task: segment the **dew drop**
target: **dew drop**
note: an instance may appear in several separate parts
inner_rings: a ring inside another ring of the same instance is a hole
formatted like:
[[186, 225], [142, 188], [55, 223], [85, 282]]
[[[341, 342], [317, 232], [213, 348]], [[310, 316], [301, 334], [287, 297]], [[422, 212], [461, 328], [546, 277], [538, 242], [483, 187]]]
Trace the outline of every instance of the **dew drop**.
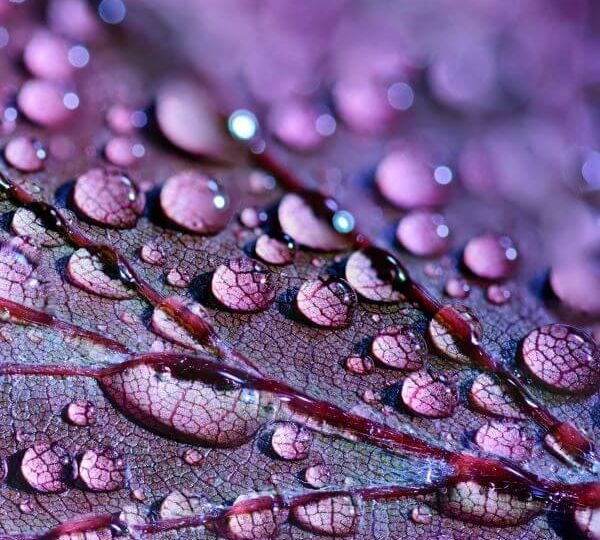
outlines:
[[18, 107], [27, 117], [31, 121], [46, 127], [54, 127], [66, 121], [70, 117], [71, 112], [65, 105], [63, 101], [64, 92], [58, 85], [51, 81], [38, 79], [31, 79], [23, 84], [19, 92], [17, 99]]
[[441, 511], [451, 517], [463, 521], [490, 526], [513, 526], [528, 522], [541, 511], [542, 505], [539, 501], [529, 496], [522, 498], [514, 494], [498, 490], [491, 486], [484, 486], [472, 480], [459, 482], [438, 494], [438, 499]]
[[[152, 312], [151, 323], [152, 330], [158, 335], [174, 343], [190, 349], [200, 349], [201, 345], [185, 328], [181, 326], [162, 309], [156, 308]], [[194, 314], [203, 318], [207, 315], [205, 310], [199, 303], [175, 297], [169, 297], [167, 301], [179, 303], [187, 308]]]
[[418, 505], [412, 509], [411, 514], [411, 519], [414, 523], [419, 524], [430, 524], [432, 521], [432, 513], [431, 508], [425, 505]]
[[86, 218], [97, 224], [120, 229], [127, 229], [135, 226], [145, 207], [145, 196], [130, 178], [116, 169], [110, 168], [93, 168], [78, 177], [75, 183], [73, 191], [73, 200], [77, 210]]
[[187, 376], [180, 377], [169, 372], [161, 371], [159, 366], [140, 364], [104, 377], [100, 381], [107, 394], [119, 408], [144, 426], [176, 439], [217, 447], [235, 447], [241, 445], [253, 436], [262, 424], [260, 415], [262, 408], [260, 393], [249, 389], [222, 389]]
[[401, 390], [401, 399], [405, 406], [412, 412], [417, 415], [429, 418], [444, 418], [452, 416], [458, 403], [458, 396], [457, 389], [453, 386], [425, 371], [419, 371], [410, 375], [404, 380]]
[[82, 248], [75, 251], [69, 259], [66, 269], [66, 276], [72, 284], [88, 292], [104, 297], [117, 300], [127, 299], [132, 297], [133, 293], [119, 278], [109, 276], [106, 272], [105, 266], [99, 256], [95, 254], [91, 254], [87, 249]]
[[481, 426], [475, 434], [474, 440], [478, 447], [486, 452], [500, 456], [511, 460], [517, 463], [523, 462], [531, 457], [534, 441], [532, 434], [524, 427], [517, 424], [504, 422], [495, 420]]
[[337, 209], [337, 203], [331, 199], [323, 199], [318, 195], [314, 195], [315, 203], [311, 203], [310, 198], [293, 193], [287, 193], [278, 205], [278, 217], [280, 225], [283, 231], [295, 240], [297, 244], [319, 251], [337, 251], [342, 250], [350, 246], [351, 240], [348, 236], [336, 230], [332, 221]]
[[439, 313], [430, 321], [429, 328], [429, 336], [436, 349], [442, 354], [454, 360], [464, 363], [470, 363], [470, 358], [463, 351], [459, 341], [455, 338], [443, 319], [444, 312], [460, 317], [470, 328], [471, 342], [479, 342], [483, 330], [480, 322], [470, 308], [461, 304], [446, 305], [441, 308]]
[[600, 266], [596, 257], [592, 254], [585, 254], [579, 256], [564, 258], [550, 269], [549, 282], [553, 292], [563, 304], [577, 311], [596, 315], [600, 313]]
[[449, 195], [449, 185], [438, 183], [434, 177], [434, 171], [419, 153], [402, 150], [395, 150], [390, 153], [379, 163], [375, 175], [375, 179], [379, 190], [386, 200], [397, 207], [409, 209], [424, 207], [436, 207], [446, 203]]
[[512, 295], [510, 288], [505, 285], [501, 284], [492, 284], [487, 287], [486, 293], [486, 297], [489, 302], [496, 305], [502, 305], [508, 303]]
[[165, 520], [192, 517], [202, 514], [204, 503], [203, 499], [199, 497], [185, 493], [176, 490], [169, 493], [163, 500], [159, 509], [159, 514], [161, 518]]
[[262, 495], [259, 493], [251, 493], [253, 494], [242, 495], [235, 500], [231, 510], [226, 518], [224, 526], [224, 536], [230, 540], [266, 540], [274, 538], [281, 523], [287, 518], [287, 511], [282, 511], [275, 505], [271, 504], [270, 507], [260, 510], [250, 511], [244, 510], [244, 505], [251, 503], [265, 497], [271, 499], [271, 495]]
[[189, 448], [184, 451], [182, 458], [185, 463], [191, 466], [198, 466], [202, 464], [205, 459], [203, 454], [198, 450], [194, 448]]
[[131, 167], [138, 159], [145, 154], [144, 147], [139, 143], [127, 136], [114, 136], [106, 144], [104, 151], [107, 160], [114, 165], [120, 167]]
[[117, 490], [124, 486], [126, 479], [126, 463], [120, 454], [114, 449], [107, 447], [103, 447], [95, 450], [90, 449], [85, 451], [79, 460], [79, 477], [86, 487], [92, 491], [105, 492]]
[[283, 233], [280, 235], [263, 234], [257, 238], [255, 249], [255, 255], [267, 264], [276, 265], [286, 265], [293, 262], [296, 252], [296, 245], [293, 238]]
[[164, 264], [166, 255], [164, 250], [160, 244], [151, 241], [146, 243], [141, 247], [140, 252], [140, 256], [141, 260], [149, 264], [156, 266], [160, 266]]
[[324, 280], [312, 280], [304, 282], [297, 293], [296, 304], [300, 313], [315, 325], [327, 328], [342, 328], [348, 326], [352, 320], [357, 302], [356, 294], [346, 281], [338, 278], [328, 278]]
[[282, 422], [277, 424], [273, 432], [271, 440], [271, 446], [276, 455], [285, 460], [301, 460], [306, 458], [310, 450], [312, 439], [310, 431], [303, 426], [292, 422]]
[[358, 502], [348, 495], [338, 495], [336, 496], [325, 496], [315, 501], [295, 506], [291, 511], [293, 518], [297, 524], [311, 533], [319, 535], [326, 535], [338, 537], [345, 537], [355, 534], [360, 518], [360, 508]]
[[406, 271], [396, 259], [385, 251], [378, 248], [369, 248], [351, 253], [346, 264], [345, 274], [348, 282], [356, 292], [366, 299], [378, 302], [398, 302], [402, 297], [397, 287], [408, 280]]
[[16, 235], [30, 238], [38, 245], [48, 247], [55, 247], [63, 243], [60, 234], [50, 229], [46, 228], [41, 218], [37, 217], [36, 214], [29, 210], [21, 207], [16, 210], [11, 221], [11, 228]]
[[427, 346], [424, 339], [407, 326], [399, 325], [394, 325], [382, 329], [374, 338], [371, 345], [371, 351], [374, 357], [383, 364], [391, 368], [412, 371], [422, 368], [424, 359], [427, 353]]
[[369, 388], [367, 388], [361, 393], [361, 398], [363, 402], [369, 405], [375, 405], [381, 403], [381, 395]]
[[184, 80], [171, 80], [160, 88], [156, 100], [156, 119], [163, 134], [173, 145], [189, 153], [222, 158], [228, 144], [216, 109], [210, 95], [203, 89], [193, 82]]
[[591, 540], [598, 540], [600, 537], [600, 508], [579, 508], [575, 510], [574, 516], [574, 520], [577, 526], [586, 539]]
[[450, 245], [450, 231], [442, 214], [432, 212], [424, 210], [415, 210], [410, 212], [400, 220], [396, 232], [396, 236], [399, 242], [406, 250], [415, 255], [428, 257], [441, 254], [446, 252]]
[[463, 261], [466, 267], [475, 275], [482, 278], [491, 280], [504, 279], [512, 275], [516, 268], [518, 260], [518, 252], [510, 237], [492, 234], [485, 234], [480, 236], [473, 238], [468, 242], [464, 250], [463, 257]]
[[241, 224], [245, 227], [249, 229], [253, 229], [258, 227], [267, 220], [267, 216], [265, 212], [257, 210], [255, 207], [245, 207], [240, 213], [239, 219]]
[[42, 169], [44, 160], [46, 157], [46, 152], [40, 143], [29, 137], [25, 136], [19, 136], [10, 140], [7, 144], [4, 150], [4, 155], [7, 162], [13, 167], [23, 172], [35, 172]]
[[19, 509], [21, 513], [26, 514], [31, 514], [33, 511], [32, 505], [31, 505], [30, 501], [23, 501], [19, 503]]
[[323, 140], [322, 136], [317, 130], [317, 120], [319, 117], [319, 112], [316, 107], [309, 103], [296, 100], [290, 100], [275, 105], [270, 112], [267, 119], [271, 132], [283, 143], [294, 150], [308, 152], [317, 148]]
[[11, 240], [0, 244], [0, 297], [19, 303], [35, 307], [41, 307], [45, 302], [46, 294], [44, 288], [40, 286], [32, 259], [37, 250], [28, 249], [30, 246], [20, 238], [14, 238]]
[[72, 67], [68, 59], [69, 45], [64, 39], [45, 30], [39, 30], [34, 33], [24, 49], [23, 56], [23, 60], [26, 67], [33, 75], [42, 79], [64, 79], [69, 77], [72, 72]]
[[0, 456], [0, 483], [4, 483], [8, 475], [8, 464], [6, 459], [4, 456]]
[[374, 364], [371, 358], [362, 356], [353, 355], [346, 358], [345, 362], [345, 366], [348, 371], [354, 374], [359, 375], [364, 375], [369, 373], [374, 369]]
[[492, 375], [482, 373], [477, 376], [474, 381], [469, 393], [469, 398], [472, 405], [479, 411], [489, 415], [512, 419], [523, 419], [527, 417], [520, 410], [516, 401], [511, 392], [510, 388], [494, 379]]
[[188, 272], [182, 269], [176, 268], [171, 268], [167, 273], [166, 278], [166, 282], [170, 285], [174, 287], [181, 288], [185, 288], [191, 283], [192, 279]]
[[136, 111], [122, 104], [116, 104], [111, 106], [106, 115], [106, 122], [108, 126], [113, 132], [121, 134], [130, 134], [134, 132], [136, 128], [144, 126], [146, 122], [145, 115], [142, 111]]
[[37, 491], [47, 493], [58, 493], [66, 490], [69, 484], [76, 476], [76, 471], [73, 461], [65, 449], [56, 444], [38, 443], [25, 450], [21, 464], [21, 472], [24, 478], [31, 487]]
[[533, 330], [524, 338], [521, 351], [524, 364], [530, 373], [540, 382], [552, 389], [569, 393], [576, 393], [596, 390], [600, 384], [600, 348], [591, 338], [576, 328], [563, 324], [556, 323], [542, 326]]
[[79, 400], [69, 403], [66, 409], [66, 419], [72, 424], [78, 426], [89, 426], [95, 424], [97, 411], [95, 405], [89, 401], [85, 400]]
[[328, 466], [324, 464], [320, 464], [309, 467], [305, 470], [303, 475], [305, 483], [311, 487], [318, 489], [322, 488], [326, 486], [330, 483], [331, 479], [331, 472]]
[[218, 267], [213, 274], [211, 282], [211, 290], [215, 298], [224, 306], [233, 311], [246, 312], [252, 312], [264, 310], [273, 302], [276, 292], [274, 278], [268, 269], [262, 264], [246, 257], [240, 257], [232, 259]]
[[230, 221], [232, 213], [229, 197], [220, 184], [212, 178], [202, 173], [193, 171], [183, 171], [171, 176], [165, 183], [160, 192], [160, 205], [165, 216], [173, 223], [188, 232], [204, 235], [218, 234]]
[[445, 286], [445, 292], [449, 297], [457, 299], [464, 299], [468, 297], [470, 293], [470, 286], [465, 279], [455, 277], [451, 277], [446, 281]]

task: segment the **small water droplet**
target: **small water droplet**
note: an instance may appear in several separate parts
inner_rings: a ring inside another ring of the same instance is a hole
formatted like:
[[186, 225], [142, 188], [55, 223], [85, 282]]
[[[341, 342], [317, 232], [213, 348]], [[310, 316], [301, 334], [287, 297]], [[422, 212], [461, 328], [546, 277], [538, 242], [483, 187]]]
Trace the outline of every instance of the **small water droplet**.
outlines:
[[468, 325], [470, 334], [470, 343], [479, 343], [482, 335], [482, 325], [471, 309], [461, 304], [444, 305], [429, 323], [429, 334], [431, 341], [439, 352], [452, 359], [466, 364], [470, 362], [469, 358], [463, 351], [460, 340], [457, 339], [446, 325], [444, 318], [446, 313], [461, 319], [464, 324]]
[[156, 266], [160, 266], [164, 264], [165, 260], [165, 252], [163, 247], [159, 244], [151, 241], [146, 243], [141, 247], [140, 252], [140, 258], [145, 262]]
[[340, 537], [350, 536], [355, 534], [360, 518], [360, 503], [349, 495], [323, 496], [322, 498], [308, 503], [295, 506], [291, 511], [296, 523], [306, 530], [313, 534]]
[[31, 487], [37, 491], [47, 493], [58, 493], [66, 490], [69, 484], [76, 476], [76, 471], [73, 460], [65, 450], [57, 444], [41, 443], [37, 443], [26, 450], [23, 456], [21, 464], [21, 472], [24, 478]]
[[354, 374], [358, 375], [362, 375], [370, 373], [374, 367], [373, 361], [368, 357], [353, 355], [346, 358], [345, 362], [345, 366], [348, 371]]
[[431, 508], [425, 505], [418, 505], [412, 509], [411, 514], [411, 519], [414, 523], [419, 524], [428, 524], [432, 522], [432, 513]]
[[470, 293], [470, 286], [467, 281], [461, 278], [451, 277], [446, 281], [445, 286], [445, 292], [449, 297], [459, 299], [464, 299], [468, 297]]
[[40, 170], [43, 166], [44, 159], [46, 158], [46, 152], [40, 142], [25, 136], [19, 136], [10, 140], [7, 144], [4, 150], [4, 155], [6, 160], [10, 165], [23, 172], [35, 172]]
[[498, 421], [492, 421], [479, 428], [475, 434], [474, 439], [475, 443], [484, 451], [506, 458], [518, 463], [525, 461], [531, 457], [534, 444], [534, 440], [532, 434], [523, 426], [517, 424]]
[[197, 466], [201, 465], [204, 461], [204, 455], [198, 450], [194, 448], [189, 448], [184, 451], [182, 458], [185, 463], [191, 466]]
[[296, 300], [298, 311], [311, 322], [319, 326], [329, 328], [341, 328], [347, 326], [351, 322], [357, 302], [356, 295], [346, 281], [334, 278], [328, 278], [324, 280], [313, 280], [307, 281], [300, 287]]
[[279, 235], [263, 234], [257, 239], [255, 247], [255, 253], [264, 263], [275, 265], [286, 265], [293, 262], [296, 252], [296, 245], [292, 238], [283, 233]]
[[440, 377], [435, 377], [427, 371], [418, 371], [408, 376], [403, 382], [401, 392], [401, 399], [405, 406], [412, 412], [417, 415], [432, 418], [444, 418], [452, 416], [458, 403], [458, 394], [455, 387], [447, 383]]
[[95, 424], [97, 411], [93, 403], [86, 400], [78, 400], [70, 403], [66, 409], [66, 416], [69, 422], [77, 426], [89, 426]]
[[504, 279], [513, 274], [516, 268], [518, 260], [518, 252], [511, 238], [506, 236], [491, 234], [485, 234], [480, 236], [473, 238], [467, 243], [463, 255], [463, 260], [465, 265], [472, 273], [481, 278], [493, 280]]
[[166, 278], [166, 282], [170, 285], [174, 287], [180, 288], [184, 288], [188, 286], [191, 282], [192, 278], [186, 270], [178, 268], [171, 268], [167, 273]]
[[306, 484], [314, 488], [319, 489], [324, 487], [330, 483], [331, 479], [331, 472], [328, 466], [324, 464], [320, 464], [309, 467], [304, 471], [304, 480]]
[[427, 354], [427, 346], [424, 339], [407, 326], [396, 325], [384, 328], [374, 337], [371, 346], [371, 351], [374, 357], [386, 366], [393, 368], [411, 371], [420, 369]]
[[281, 458], [285, 460], [301, 460], [306, 458], [310, 450], [312, 439], [310, 431], [303, 426], [290, 422], [282, 422], [277, 424], [273, 432], [271, 440], [271, 446], [274, 452]]
[[509, 287], [505, 285], [501, 284], [492, 284], [487, 287], [486, 293], [486, 297], [488, 301], [496, 305], [501, 305], [505, 304], [510, 300], [512, 293]]
[[447, 251], [450, 245], [450, 230], [443, 215], [438, 213], [422, 210], [416, 210], [410, 212], [400, 220], [396, 232], [396, 236], [399, 242], [406, 250], [415, 255], [428, 257], [441, 254]]
[[101, 492], [112, 491], [122, 488], [125, 484], [126, 468], [125, 462], [121, 455], [114, 449], [107, 447], [103, 447], [98, 449], [85, 451], [79, 460], [79, 477], [88, 489]]

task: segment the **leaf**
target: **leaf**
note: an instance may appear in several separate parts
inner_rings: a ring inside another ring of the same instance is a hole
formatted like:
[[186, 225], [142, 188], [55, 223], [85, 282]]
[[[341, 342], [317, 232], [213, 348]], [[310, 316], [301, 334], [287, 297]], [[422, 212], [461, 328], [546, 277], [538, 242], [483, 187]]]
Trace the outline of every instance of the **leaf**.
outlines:
[[[598, 510], [597, 474], [586, 469], [573, 449], [598, 436], [597, 344], [573, 334], [577, 385], [593, 391], [560, 393], [543, 386], [544, 376], [529, 377], [520, 360], [522, 338], [557, 318], [545, 296], [533, 292], [527, 282], [538, 268], [539, 242], [528, 232], [537, 225], [532, 216], [513, 207], [499, 215], [500, 202], [488, 203], [459, 186], [444, 211], [452, 231], [450, 255], [424, 261], [398, 249], [385, 233], [404, 214], [385, 200], [364, 174], [383, 156], [383, 137], [366, 144], [339, 127], [334, 144], [303, 157], [281, 152], [272, 142], [252, 165], [243, 144], [227, 155], [230, 164], [198, 159], [198, 153], [218, 159], [222, 141], [204, 140], [208, 133], [222, 133], [216, 125], [186, 127], [186, 119], [214, 122], [213, 110], [155, 117], [147, 106], [162, 95], [169, 76], [163, 70], [175, 61], [158, 47], [165, 22], [147, 19], [143, 34], [128, 20], [140, 11], [132, 6], [124, 32], [127, 48], [106, 27], [89, 47], [91, 64], [73, 78], [79, 105], [72, 111], [21, 110], [31, 120], [44, 119], [42, 129], [19, 118], [2, 143], [19, 138], [2, 168], [2, 243], [0, 247], [0, 438], [6, 473], [0, 492], [0, 538], [111, 538], [120, 534], [148, 538], [299, 538], [345, 536], [356, 538], [553, 539], [575, 530], [594, 531]], [[462, 247], [484, 229], [501, 230], [517, 240], [522, 266], [508, 283], [510, 298], [506, 303], [488, 301], [487, 284], [460, 264]], [[104, 143], [124, 132], [138, 144], [128, 170], [117, 172], [101, 154]], [[460, 275], [469, 283], [468, 316], [444, 295], [446, 279]], [[0, 65], [4, 77], [21, 89], [27, 77], [15, 65], [22, 52], [12, 40]], [[37, 14], [24, 7], [10, 16], [9, 34], [30, 37]], [[287, 250], [270, 265], [253, 246], [264, 235]], [[391, 250], [388, 255], [361, 247], [352, 233], [355, 218], [363, 231]], [[52, 84], [52, 95], [38, 94], [34, 102], [60, 108], [55, 82], [27, 86], [27, 93]], [[304, 186], [334, 192], [340, 204], [300, 187], [302, 170], [313, 174]], [[99, 23], [82, 3], [79, 24], [99, 32]], [[188, 98], [209, 90], [186, 86], [185, 107], [208, 107]], [[32, 159], [32, 147], [41, 164], [19, 169], [19, 149]], [[68, 37], [75, 29], [55, 14], [49, 22]], [[249, 228], [236, 217], [257, 207], [260, 217]], [[337, 182], [317, 181], [326, 168]], [[289, 134], [273, 129], [278, 139], [290, 145]], [[529, 401], [519, 400], [519, 384]]]

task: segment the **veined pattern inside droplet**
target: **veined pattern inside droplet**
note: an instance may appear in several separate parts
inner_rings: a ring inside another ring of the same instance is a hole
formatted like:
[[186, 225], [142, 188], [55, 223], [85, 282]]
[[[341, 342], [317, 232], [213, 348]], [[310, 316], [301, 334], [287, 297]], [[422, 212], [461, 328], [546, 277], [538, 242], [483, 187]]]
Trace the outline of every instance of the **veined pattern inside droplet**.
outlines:
[[313, 502], [296, 506], [292, 509], [291, 513], [296, 523], [313, 534], [340, 537], [351, 536], [356, 532], [360, 518], [360, 504], [349, 495], [339, 495], [337, 496], [325, 496]]
[[348, 282], [356, 292], [366, 299], [378, 302], [397, 302], [402, 298], [401, 294], [395, 289], [390, 270], [393, 271], [391, 263], [384, 268], [379, 267], [379, 261], [370, 256], [369, 250], [361, 250], [351, 254], [346, 264], [345, 275]]
[[344, 280], [331, 278], [324, 280], [311, 280], [303, 283], [298, 292], [296, 302], [299, 311], [307, 319], [318, 326], [329, 328], [341, 328], [347, 326], [351, 322], [357, 302], [356, 295], [350, 286]]
[[[463, 351], [461, 346], [450, 330], [442, 320], [441, 314], [436, 314], [429, 324], [429, 333], [431, 341], [439, 352], [454, 360], [465, 363], [469, 363], [470, 359]], [[468, 307], [461, 304], [445, 305], [441, 309], [453, 310], [470, 325], [472, 335], [475, 340], [479, 341], [482, 333], [482, 328], [481, 324], [474, 314]]]
[[408, 327], [400, 325], [394, 325], [382, 329], [373, 339], [371, 346], [371, 350], [374, 357], [382, 363], [389, 367], [411, 371], [420, 369], [423, 365], [424, 359], [427, 353], [427, 346], [424, 339]]

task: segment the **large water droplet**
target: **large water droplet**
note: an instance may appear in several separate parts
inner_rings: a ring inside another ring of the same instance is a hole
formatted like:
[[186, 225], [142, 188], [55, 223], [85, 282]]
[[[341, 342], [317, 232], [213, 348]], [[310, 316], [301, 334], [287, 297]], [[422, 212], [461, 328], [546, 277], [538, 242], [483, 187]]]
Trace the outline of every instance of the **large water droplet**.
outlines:
[[443, 310], [461, 318], [465, 322], [469, 325], [472, 338], [470, 342], [479, 342], [482, 332], [482, 327], [480, 322], [472, 311], [466, 306], [460, 304], [443, 306], [438, 314], [430, 321], [429, 328], [429, 333], [431, 341], [439, 352], [454, 360], [465, 363], [470, 363], [470, 358], [463, 351], [459, 341], [448, 327], [443, 319]]
[[48, 80], [32, 79], [23, 84], [18, 94], [17, 101], [19, 108], [31, 121], [46, 127], [54, 127], [66, 121], [72, 113], [65, 105], [63, 101], [64, 92], [60, 86]]
[[163, 500], [159, 509], [159, 514], [161, 518], [165, 520], [191, 517], [202, 514], [205, 501], [200, 497], [178, 491], [171, 491]]
[[427, 346], [424, 339], [408, 327], [400, 325], [396, 325], [383, 328], [374, 338], [371, 345], [371, 350], [374, 357], [384, 364], [389, 367], [411, 371], [420, 369], [423, 365], [424, 359], [427, 353]]
[[352, 536], [356, 531], [360, 518], [360, 504], [349, 495], [338, 495], [336, 496], [325, 496], [315, 501], [295, 506], [291, 512], [297, 524], [313, 534], [339, 537]]
[[452, 415], [458, 403], [458, 394], [456, 388], [426, 371], [419, 371], [408, 376], [403, 382], [401, 392], [401, 399], [405, 406], [412, 412], [417, 415], [431, 418], [444, 418]]
[[527, 417], [521, 412], [509, 387], [495, 380], [492, 375], [482, 373], [476, 377], [470, 390], [469, 398], [473, 406], [478, 410], [489, 415], [512, 419], [523, 419]]
[[499, 279], [504, 279], [513, 274], [516, 268], [518, 259], [518, 252], [511, 239], [507, 236], [503, 236], [491, 234], [485, 234], [480, 236], [473, 238], [467, 243], [463, 255], [463, 260], [465, 265], [472, 273], [481, 278], [494, 280]]
[[556, 323], [542, 326], [530, 332], [525, 338], [522, 344], [522, 359], [529, 372], [538, 380], [552, 389], [571, 393], [575, 393], [596, 390], [600, 384], [600, 348], [591, 338], [579, 330], [571, 326]]
[[124, 486], [126, 478], [126, 463], [119, 453], [112, 448], [102, 447], [103, 448], [92, 450], [86, 450], [79, 460], [79, 478], [89, 490], [102, 492], [113, 491], [121, 488]]
[[390, 153], [379, 163], [375, 175], [375, 179], [378, 187], [383, 196], [393, 205], [403, 208], [429, 207], [442, 205], [447, 201], [449, 193], [449, 185], [436, 181], [433, 169], [419, 153], [402, 150], [395, 150]]
[[145, 202], [145, 197], [130, 178], [118, 170], [110, 168], [95, 168], [89, 170], [77, 178], [73, 191], [73, 200], [78, 211], [89, 220], [98, 224], [116, 228], [125, 229], [134, 227], [144, 210]]
[[55, 493], [65, 491], [70, 483], [76, 476], [73, 460], [66, 450], [56, 444], [41, 443], [37, 443], [25, 451], [21, 464], [21, 472], [24, 478], [31, 487], [37, 491], [48, 493]]
[[575, 310], [592, 314], [600, 314], [600, 266], [597, 255], [592, 253], [573, 257], [565, 258], [551, 268], [549, 281], [554, 294], [565, 304]]
[[266, 263], [273, 265], [286, 265], [293, 262], [296, 252], [296, 245], [294, 241], [290, 236], [283, 234], [274, 236], [270, 234], [263, 234], [256, 240], [255, 251], [256, 256]]
[[227, 224], [233, 214], [228, 195], [216, 180], [202, 173], [194, 171], [184, 171], [175, 174], [168, 179], [162, 188], [160, 194], [160, 202], [163, 213], [171, 222], [189, 232], [199, 234], [207, 235], [219, 233]]
[[[202, 349], [201, 344], [192, 336], [188, 330], [180, 325], [163, 310], [159, 308], [155, 308], [152, 313], [151, 322], [152, 330], [158, 335], [176, 344], [192, 349]], [[194, 314], [203, 318], [207, 315], [205, 309], [198, 303], [176, 297], [172, 297], [167, 300], [173, 302], [177, 302], [188, 309]]]
[[40, 285], [32, 258], [36, 251], [29, 250], [31, 246], [23, 242], [22, 238], [14, 238], [11, 240], [0, 244], [0, 297], [19, 303], [39, 308], [44, 305], [46, 296], [45, 288]]
[[234, 311], [247, 312], [252, 312], [264, 310], [274, 301], [276, 289], [273, 276], [264, 265], [254, 260], [244, 257], [232, 259], [221, 265], [215, 270], [211, 282], [211, 290], [216, 299], [226, 307]]
[[409, 213], [400, 220], [396, 232], [396, 236], [401, 245], [408, 251], [417, 256], [427, 256], [439, 255], [447, 251], [450, 245], [450, 231], [442, 214], [432, 212], [423, 210], [416, 210]]
[[541, 511], [542, 507], [541, 503], [530, 496], [520, 497], [514, 494], [497, 489], [491, 486], [484, 486], [472, 480], [460, 482], [449, 488], [440, 492], [438, 499], [441, 511], [445, 514], [456, 519], [492, 527], [511, 526], [529, 522], [533, 517]]
[[43, 166], [44, 160], [46, 157], [46, 152], [43, 148], [40, 143], [29, 137], [23, 136], [19, 136], [10, 140], [7, 144], [4, 150], [4, 155], [7, 162], [12, 166], [22, 172], [35, 172], [40, 170]]
[[517, 424], [498, 421], [492, 421], [479, 428], [475, 434], [474, 439], [475, 443], [484, 451], [506, 458], [518, 463], [526, 460], [531, 457], [534, 443], [533, 435], [523, 426]]
[[299, 244], [315, 250], [324, 251], [337, 251], [350, 247], [351, 239], [336, 230], [332, 221], [338, 206], [332, 199], [323, 199], [316, 195], [314, 204], [307, 198], [294, 193], [288, 193], [282, 199], [278, 208], [278, 217], [282, 230], [291, 237]]
[[303, 426], [292, 422], [282, 422], [277, 424], [272, 434], [271, 445], [274, 452], [281, 458], [285, 460], [298, 460], [305, 459], [308, 455], [312, 440], [311, 432]]
[[328, 278], [324, 280], [313, 280], [303, 283], [298, 292], [296, 303], [300, 313], [315, 325], [328, 328], [341, 328], [350, 324], [356, 307], [357, 299], [355, 293], [345, 280]]
[[260, 394], [254, 390], [244, 389], [223, 389], [189, 377], [180, 377], [169, 372], [160, 372], [155, 366], [139, 364], [102, 378], [101, 383], [106, 392], [120, 409], [146, 427], [160, 432], [173, 438], [218, 447], [234, 447], [244, 443], [252, 437], [262, 424]]
[[99, 256], [91, 253], [86, 249], [82, 248], [75, 251], [69, 259], [66, 269], [66, 277], [76, 286], [91, 293], [108, 298], [119, 300], [127, 299], [133, 297], [133, 292], [117, 277], [112, 277], [106, 273], [105, 266]]
[[90, 401], [84, 400], [79, 400], [69, 403], [65, 412], [67, 420], [72, 424], [78, 426], [87, 426], [95, 424], [96, 420], [96, 407]]
[[348, 282], [356, 292], [366, 299], [381, 302], [398, 302], [402, 297], [396, 286], [406, 280], [406, 272], [396, 259], [379, 248], [370, 248], [358, 251], [351, 254], [346, 264], [345, 274]]
[[69, 46], [66, 40], [46, 30], [39, 30], [34, 33], [24, 49], [23, 56], [23, 60], [25, 65], [33, 75], [42, 79], [66, 79], [72, 74], [72, 67], [68, 59]]
[[287, 517], [287, 512], [279, 509], [276, 505], [272, 504], [267, 508], [260, 510], [250, 511], [244, 510], [244, 505], [265, 498], [271, 499], [271, 495], [261, 495], [260, 492], [239, 496], [235, 501], [225, 521], [223, 533], [225, 537], [231, 540], [269, 540], [275, 536], [280, 525]]
[[35, 213], [25, 208], [20, 207], [16, 210], [11, 223], [11, 227], [14, 233], [20, 236], [28, 237], [38, 245], [48, 247], [55, 247], [61, 245], [63, 241], [59, 233], [47, 228], [44, 224], [42, 219], [37, 217]]
[[228, 142], [221, 127], [221, 122], [211, 96], [203, 89], [193, 82], [184, 80], [171, 80], [160, 88], [156, 100], [156, 116], [160, 129], [167, 139], [177, 147], [189, 153], [221, 158], [228, 147]]

